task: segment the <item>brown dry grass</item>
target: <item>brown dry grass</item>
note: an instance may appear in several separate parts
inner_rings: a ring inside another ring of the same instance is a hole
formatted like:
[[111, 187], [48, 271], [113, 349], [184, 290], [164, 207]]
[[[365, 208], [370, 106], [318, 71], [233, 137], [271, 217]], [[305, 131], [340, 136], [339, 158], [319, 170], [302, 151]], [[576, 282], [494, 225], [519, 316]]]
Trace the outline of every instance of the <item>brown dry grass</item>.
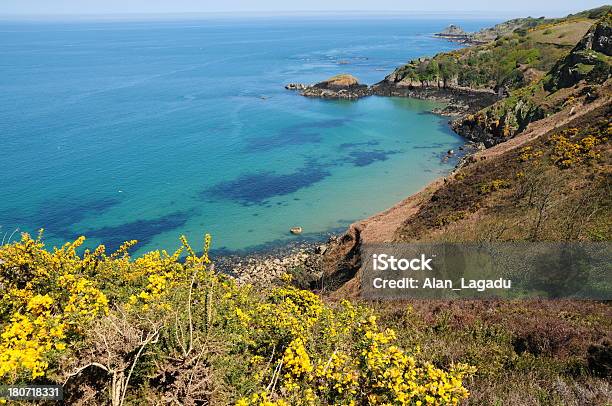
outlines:
[[322, 82], [331, 87], [348, 87], [358, 85], [359, 83], [358, 79], [353, 76], [349, 74], [339, 74]]
[[575, 19], [548, 27], [539, 28], [531, 33], [530, 35], [535, 41], [540, 43], [572, 47], [583, 37], [595, 21], [587, 19]]

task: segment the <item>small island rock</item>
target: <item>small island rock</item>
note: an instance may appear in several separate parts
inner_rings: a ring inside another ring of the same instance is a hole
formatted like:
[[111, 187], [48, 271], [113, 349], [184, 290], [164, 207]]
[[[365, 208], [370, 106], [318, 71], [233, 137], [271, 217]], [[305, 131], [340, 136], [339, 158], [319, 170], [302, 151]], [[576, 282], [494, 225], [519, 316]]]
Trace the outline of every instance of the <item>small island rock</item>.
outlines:
[[355, 99], [371, 95], [371, 89], [366, 85], [360, 83], [354, 76], [347, 74], [341, 74], [310, 86], [293, 83], [287, 85], [286, 88], [290, 90], [303, 90], [301, 94], [307, 97], [313, 97], [333, 99]]

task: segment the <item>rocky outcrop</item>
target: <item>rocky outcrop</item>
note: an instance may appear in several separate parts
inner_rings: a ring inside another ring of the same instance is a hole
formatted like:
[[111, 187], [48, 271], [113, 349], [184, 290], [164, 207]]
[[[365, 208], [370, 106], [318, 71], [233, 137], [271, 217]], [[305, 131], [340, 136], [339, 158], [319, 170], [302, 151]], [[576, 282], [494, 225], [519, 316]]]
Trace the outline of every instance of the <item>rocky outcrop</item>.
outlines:
[[304, 90], [309, 86], [301, 83], [290, 83], [285, 86], [285, 89], [290, 90]]
[[[428, 58], [418, 58], [399, 68], [387, 76], [380, 82], [372, 86], [375, 88], [393, 87], [398, 88], [453, 88], [459, 87], [458, 78], [458, 74], [451, 72], [441, 76], [436, 62]], [[419, 71], [430, 72], [426, 75], [422, 77], [416, 74], [414, 74]]]
[[468, 34], [460, 27], [452, 24], [439, 33], [435, 34], [437, 36], [459, 36], [461, 35], [464, 36]]
[[371, 87], [372, 94], [390, 97], [407, 97], [442, 102], [448, 104], [442, 109], [435, 109], [434, 113], [450, 116], [468, 114], [473, 113], [494, 103], [498, 100], [498, 95], [491, 90], [485, 90], [473, 89], [456, 86], [428, 86], [422, 83], [417, 83], [414, 87], [405, 81], [396, 83], [386, 80], [376, 84]]
[[437, 37], [446, 39], [450, 41], [464, 43], [471, 43], [471, 34], [466, 32], [460, 27], [452, 24], [440, 32], [433, 35]]
[[497, 144], [505, 141], [519, 133], [525, 129], [529, 123], [544, 118], [545, 114], [543, 109], [528, 99], [523, 100], [519, 98], [518, 100], [513, 99], [500, 101], [488, 108], [475, 114], [470, 114], [452, 122], [451, 126], [454, 131], [470, 141], [477, 142], [482, 142], [487, 147], [491, 147]]
[[302, 95], [308, 97], [313, 97], [329, 99], [356, 99], [371, 95], [370, 88], [366, 85], [360, 83], [354, 76], [346, 74], [341, 74], [314, 85], [307, 85], [292, 83], [285, 87], [290, 90], [302, 90]]

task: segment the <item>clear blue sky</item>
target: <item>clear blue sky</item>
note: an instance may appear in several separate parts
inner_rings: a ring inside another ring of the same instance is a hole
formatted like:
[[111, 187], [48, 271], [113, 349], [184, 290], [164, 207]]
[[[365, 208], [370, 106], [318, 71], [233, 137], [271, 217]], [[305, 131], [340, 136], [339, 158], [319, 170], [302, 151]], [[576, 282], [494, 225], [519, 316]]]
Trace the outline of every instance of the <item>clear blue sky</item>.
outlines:
[[413, 0], [237, 0], [0, 0], [0, 15], [59, 15], [74, 14], [79, 15], [96, 14], [134, 14], [236, 12], [242, 13], [255, 12], [271, 14], [277, 12], [349, 11], [395, 11], [449, 13], [458, 12], [467, 13], [474, 12], [491, 16], [514, 16], [537, 15], [558, 16], [603, 5], [602, 1], [582, 0], [506, 0], [502, 1], [490, 0], [443, 0], [439, 1]]

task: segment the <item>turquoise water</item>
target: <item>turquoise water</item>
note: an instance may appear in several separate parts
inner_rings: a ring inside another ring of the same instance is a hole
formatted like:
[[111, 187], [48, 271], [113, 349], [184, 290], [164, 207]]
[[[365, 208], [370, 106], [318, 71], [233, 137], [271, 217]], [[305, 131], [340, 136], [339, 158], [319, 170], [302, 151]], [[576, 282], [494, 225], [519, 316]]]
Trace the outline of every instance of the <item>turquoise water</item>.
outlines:
[[247, 250], [295, 239], [287, 232], [291, 226], [303, 226], [306, 237], [317, 237], [392, 205], [450, 169], [453, 162], [441, 162], [442, 153], [463, 143], [448, 129], [444, 119], [427, 113], [434, 104], [417, 100], [373, 97], [353, 102], [306, 99], [282, 88], [288, 82], [316, 82], [337, 73], [350, 72], [366, 83], [376, 83], [395, 67], [412, 58], [456, 48], [454, 44], [430, 36], [452, 22], [471, 30], [491, 25], [492, 21], [381, 19], [321, 19], [277, 18], [244, 20], [52, 23], [48, 22], [0, 22], [0, 146], [1, 197], [0, 202], [0, 237], [16, 229], [33, 232], [43, 226], [49, 244], [58, 244], [84, 233], [92, 243], [105, 242], [110, 248], [132, 238], [140, 240], [139, 251], [176, 247], [181, 233], [198, 242], [204, 232], [212, 233], [215, 249]]

